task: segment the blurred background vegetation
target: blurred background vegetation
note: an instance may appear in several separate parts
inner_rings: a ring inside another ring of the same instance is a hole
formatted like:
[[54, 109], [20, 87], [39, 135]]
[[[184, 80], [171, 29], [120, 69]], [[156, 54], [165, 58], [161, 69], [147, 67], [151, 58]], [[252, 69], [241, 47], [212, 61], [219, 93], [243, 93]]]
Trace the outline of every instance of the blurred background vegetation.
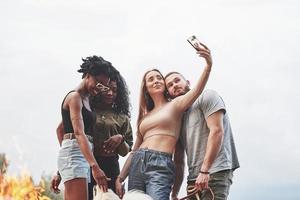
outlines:
[[52, 176], [48, 174], [42, 174], [39, 183], [35, 184], [30, 174], [23, 174], [16, 176], [11, 176], [7, 174], [7, 170], [9, 163], [4, 153], [0, 153], [0, 200], [25, 200], [23, 199], [30, 200], [63, 200], [62, 191], [59, 195], [54, 193], [50, 190], [51, 180]]

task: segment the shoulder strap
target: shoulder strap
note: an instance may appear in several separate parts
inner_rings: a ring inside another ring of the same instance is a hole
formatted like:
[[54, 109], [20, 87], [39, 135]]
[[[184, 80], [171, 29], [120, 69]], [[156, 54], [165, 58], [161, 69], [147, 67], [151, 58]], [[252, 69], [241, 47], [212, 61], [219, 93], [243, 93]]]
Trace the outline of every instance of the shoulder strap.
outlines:
[[66, 97], [71, 93], [76, 91], [74, 90], [72, 90], [68, 92], [64, 98], [61, 105], [61, 109], [63, 109], [63, 105], [65, 101]]

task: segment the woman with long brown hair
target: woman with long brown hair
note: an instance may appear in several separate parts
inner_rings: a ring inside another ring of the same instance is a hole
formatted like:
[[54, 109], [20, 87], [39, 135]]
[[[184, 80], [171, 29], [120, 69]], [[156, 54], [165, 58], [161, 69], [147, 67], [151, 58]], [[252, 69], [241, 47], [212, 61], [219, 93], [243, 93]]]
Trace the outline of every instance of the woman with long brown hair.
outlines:
[[197, 53], [206, 60], [206, 65], [195, 87], [185, 94], [171, 101], [167, 98], [167, 91], [164, 78], [160, 71], [156, 69], [151, 70], [146, 72], [142, 80], [139, 111], [137, 122], [137, 137], [133, 149], [133, 153], [130, 154], [116, 182], [117, 192], [121, 198], [122, 194], [121, 183], [129, 173], [128, 190], [140, 190], [151, 196], [154, 200], [168, 200], [175, 177], [175, 169], [172, 157], [179, 136], [181, 124], [181, 119], [185, 111], [197, 98], [203, 90], [209, 77], [212, 65], [212, 61], [209, 49], [204, 44], [201, 48], [199, 44], [197, 48]]

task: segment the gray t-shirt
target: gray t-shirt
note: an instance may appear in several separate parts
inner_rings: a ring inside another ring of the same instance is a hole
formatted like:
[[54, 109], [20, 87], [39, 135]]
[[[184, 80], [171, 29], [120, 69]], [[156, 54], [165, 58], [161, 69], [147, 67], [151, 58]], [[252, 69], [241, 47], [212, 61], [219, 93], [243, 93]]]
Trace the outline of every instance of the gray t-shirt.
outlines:
[[228, 116], [226, 110], [225, 105], [222, 99], [215, 91], [211, 90], [205, 90], [200, 96], [194, 103], [186, 112], [183, 117], [182, 132], [180, 139], [183, 143], [187, 156], [187, 160], [189, 171], [188, 180], [191, 181], [196, 179], [198, 175], [202, 165], [206, 150], [207, 142], [209, 133], [209, 129], [207, 126], [206, 119], [212, 114], [220, 110], [224, 111], [223, 124], [224, 132], [224, 136], [220, 151], [211, 167], [209, 171], [210, 173], [214, 173], [220, 171], [230, 169], [235, 169], [239, 167], [239, 164], [236, 151], [231, 128]]

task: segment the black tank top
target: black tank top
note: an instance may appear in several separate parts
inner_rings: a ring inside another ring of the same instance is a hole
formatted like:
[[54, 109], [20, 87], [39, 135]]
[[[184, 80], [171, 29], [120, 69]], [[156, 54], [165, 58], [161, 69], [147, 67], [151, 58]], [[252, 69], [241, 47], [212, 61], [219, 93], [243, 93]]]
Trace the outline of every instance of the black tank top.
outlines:
[[[92, 135], [92, 129], [95, 122], [95, 113], [92, 112], [85, 108], [85, 107], [82, 101], [83, 106], [81, 111], [82, 113], [83, 120], [84, 126], [84, 130], [86, 135]], [[75, 91], [70, 91], [66, 96], [63, 101], [61, 106], [62, 120], [64, 127], [64, 132], [67, 133], [74, 133], [74, 128], [73, 130], [72, 122], [70, 116], [70, 111], [63, 108], [63, 105], [65, 100], [69, 93], [74, 92]]]

